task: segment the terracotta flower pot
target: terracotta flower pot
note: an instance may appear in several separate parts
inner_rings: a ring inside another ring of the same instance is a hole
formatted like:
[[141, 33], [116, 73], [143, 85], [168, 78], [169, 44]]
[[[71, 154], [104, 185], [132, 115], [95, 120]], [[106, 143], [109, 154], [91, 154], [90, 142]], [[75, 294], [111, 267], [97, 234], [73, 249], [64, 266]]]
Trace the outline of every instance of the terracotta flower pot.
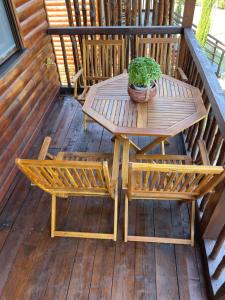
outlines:
[[128, 89], [128, 93], [131, 99], [135, 102], [141, 103], [143, 102], [147, 102], [155, 97], [157, 92], [156, 83], [153, 87], [143, 90], [137, 90], [132, 87], [129, 84]]

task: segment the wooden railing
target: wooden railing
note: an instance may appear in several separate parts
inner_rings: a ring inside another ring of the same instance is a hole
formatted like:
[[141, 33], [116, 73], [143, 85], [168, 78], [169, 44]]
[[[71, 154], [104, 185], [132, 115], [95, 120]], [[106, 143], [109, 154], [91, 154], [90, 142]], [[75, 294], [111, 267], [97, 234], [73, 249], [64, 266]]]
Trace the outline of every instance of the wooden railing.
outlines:
[[145, 35], [149, 34], [156, 35], [162, 35], [181, 34], [182, 30], [182, 26], [123, 26], [125, 27], [117, 26], [100, 26], [87, 26], [85, 27], [75, 27], [49, 28], [48, 33], [52, 35], [54, 42], [54, 47], [56, 54], [57, 62], [62, 86], [72, 88], [71, 79], [74, 75], [81, 68], [82, 62], [82, 56], [81, 52], [82, 46], [82, 37], [95, 39], [98, 35], [106, 36], [102, 38], [117, 36], [118, 39], [123, 36], [125, 37], [125, 43], [126, 51], [125, 55], [126, 67], [127, 67], [131, 57], [134, 56], [134, 35]]
[[[211, 62], [213, 64], [213, 68], [216, 75], [216, 76], [220, 78], [220, 77], [225, 76], [225, 44], [223, 43], [212, 35], [208, 33], [206, 43], [204, 50], [206, 53], [208, 58]], [[174, 13], [174, 22], [177, 26], [182, 24], [182, 17], [177, 15], [178, 14]], [[192, 24], [192, 28], [195, 33], [198, 27], [194, 24]]]
[[[208, 116], [184, 132], [184, 140], [188, 151], [194, 160], [198, 162], [199, 158], [199, 150], [197, 141], [202, 138], [205, 142], [211, 164], [216, 165], [225, 165], [225, 96], [207, 58], [199, 46], [191, 29], [184, 29], [180, 26], [166, 26], [138, 27], [134, 26], [118, 27], [115, 26], [111, 27], [79, 27], [49, 28], [48, 33], [52, 35], [57, 36], [60, 42], [63, 54], [63, 65], [65, 69], [68, 86], [72, 86], [70, 79], [71, 74], [69, 62], [73, 63], [75, 56], [67, 57], [65, 41], [72, 38], [79, 42], [82, 35], [94, 37], [100, 35], [111, 38], [115, 36], [125, 36], [126, 42], [127, 64], [132, 56], [132, 45], [135, 35], [150, 35], [157, 36], [162, 35], [167, 36], [176, 35], [181, 36], [181, 45], [179, 61], [179, 65], [184, 71], [188, 78], [188, 82], [201, 90], [205, 106], [208, 112]], [[208, 279], [211, 284], [210, 292], [215, 298], [219, 299], [220, 295], [225, 295], [225, 257], [223, 256], [224, 250], [225, 228], [225, 185], [223, 181], [214, 192], [199, 200], [199, 207], [198, 212], [205, 264], [208, 269]], [[82, 58], [77, 52], [77, 56], [80, 59], [79, 64], [81, 64]], [[79, 51], [75, 47], [73, 51]]]
[[[197, 141], [202, 138], [205, 142], [211, 165], [225, 165], [225, 96], [214, 73], [212, 72], [210, 64], [197, 42], [192, 29], [184, 29], [183, 58], [180, 59], [184, 62], [181, 65], [188, 78], [188, 82], [201, 90], [205, 106], [208, 112], [208, 116], [187, 130], [184, 136], [187, 148], [193, 159], [198, 161], [198, 157], [199, 151]], [[211, 295], [215, 295], [215, 299], [220, 299], [221, 294], [225, 295], [225, 249], [224, 245], [225, 237], [225, 219], [224, 215], [225, 209], [225, 184], [223, 181], [216, 189], [214, 193], [208, 194], [199, 201], [199, 216], [203, 248], [208, 270], [208, 278], [211, 283]]]

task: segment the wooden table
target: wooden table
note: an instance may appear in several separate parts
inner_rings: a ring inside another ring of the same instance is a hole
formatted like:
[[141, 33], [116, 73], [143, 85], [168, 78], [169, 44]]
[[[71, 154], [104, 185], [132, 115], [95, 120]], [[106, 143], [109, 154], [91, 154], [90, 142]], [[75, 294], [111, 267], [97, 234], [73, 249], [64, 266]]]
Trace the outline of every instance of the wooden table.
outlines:
[[153, 142], [140, 149], [135, 143], [131, 143], [138, 153], [144, 153], [148, 151], [164, 140], [181, 132], [200, 120], [205, 117], [207, 113], [205, 108], [203, 102], [199, 89], [169, 76], [163, 75], [158, 82], [158, 88], [156, 98], [146, 103], [136, 103], [131, 100], [127, 92], [128, 80], [128, 74], [124, 73], [120, 75], [104, 81], [92, 86], [90, 89], [83, 107], [83, 111], [93, 119], [114, 134], [115, 136], [124, 137], [135, 135], [142, 136], [156, 136]]

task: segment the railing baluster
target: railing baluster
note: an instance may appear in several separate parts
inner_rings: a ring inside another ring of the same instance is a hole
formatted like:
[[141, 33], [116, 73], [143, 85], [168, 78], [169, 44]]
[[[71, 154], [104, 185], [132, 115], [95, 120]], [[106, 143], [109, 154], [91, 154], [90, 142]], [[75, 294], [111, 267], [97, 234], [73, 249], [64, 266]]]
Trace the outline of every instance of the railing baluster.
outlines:
[[209, 256], [210, 259], [215, 259], [222, 247], [224, 243], [225, 239], [225, 225], [224, 225], [220, 233], [214, 246], [212, 251]]
[[71, 83], [70, 78], [69, 69], [67, 59], [66, 49], [65, 46], [64, 38], [61, 34], [60, 36], [60, 40], [63, 56], [64, 64], [66, 75], [68, 86], [69, 87], [71, 87]]
[[221, 261], [217, 267], [215, 271], [212, 276], [213, 279], [218, 279], [221, 274], [225, 268], [225, 257], [224, 255]]
[[218, 130], [215, 136], [215, 138], [213, 142], [213, 144], [211, 148], [211, 150], [209, 154], [209, 158], [212, 165], [215, 165], [217, 161], [217, 159], [219, 156], [220, 152], [223, 142], [223, 138], [219, 130]]

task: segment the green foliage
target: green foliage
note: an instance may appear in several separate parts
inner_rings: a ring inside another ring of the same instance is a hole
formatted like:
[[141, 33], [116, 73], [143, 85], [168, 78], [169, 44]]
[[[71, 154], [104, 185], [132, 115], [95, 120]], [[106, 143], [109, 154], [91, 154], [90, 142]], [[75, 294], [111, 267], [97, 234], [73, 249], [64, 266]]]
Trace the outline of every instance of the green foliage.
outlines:
[[181, 16], [182, 14], [182, 8], [185, 2], [185, 0], [179, 0], [177, 1], [176, 10], [175, 11], [178, 16]]
[[137, 57], [131, 61], [128, 67], [129, 81], [129, 83], [135, 85], [139, 87], [146, 87], [151, 85], [152, 81], [154, 81], [160, 78], [162, 73], [161, 72], [160, 66], [153, 58], [145, 57]]
[[204, 47], [206, 43], [208, 33], [209, 33], [211, 22], [211, 14], [213, 6], [216, 0], [203, 0], [202, 10], [200, 19], [197, 30], [196, 35], [197, 39], [202, 47]]
[[202, 1], [204, 0], [196, 0], [196, 5], [199, 5], [197, 6], [202, 5]]
[[223, 9], [225, 9], [225, 0], [219, 0], [218, 3], [218, 8]]

